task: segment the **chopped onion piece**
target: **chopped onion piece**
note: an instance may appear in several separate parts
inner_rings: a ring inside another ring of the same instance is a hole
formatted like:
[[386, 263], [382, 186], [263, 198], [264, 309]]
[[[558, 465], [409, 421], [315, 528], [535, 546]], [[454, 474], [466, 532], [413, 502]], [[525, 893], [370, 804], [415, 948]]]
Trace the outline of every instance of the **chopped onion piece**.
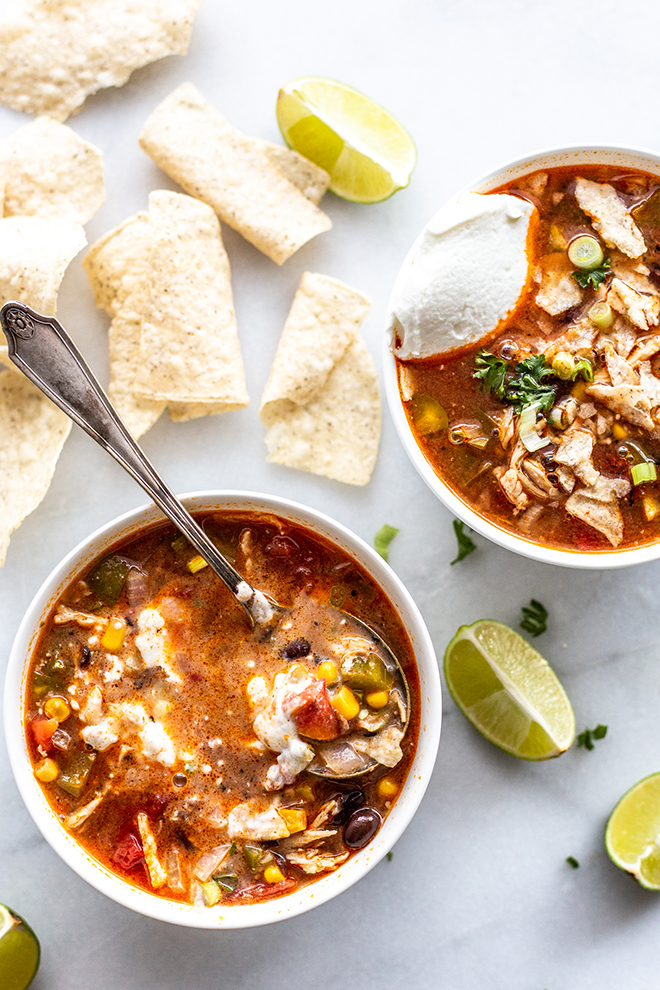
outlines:
[[520, 416], [519, 429], [519, 436], [522, 443], [530, 453], [548, 445], [551, 441], [548, 437], [542, 437], [538, 434], [536, 421], [537, 415], [541, 408], [541, 402], [536, 402], [523, 409]]
[[329, 770], [334, 774], [344, 774], [351, 773], [362, 768], [365, 764], [364, 758], [356, 753], [352, 746], [347, 743], [342, 744], [325, 746], [321, 749], [317, 750], [320, 754]]
[[657, 480], [657, 471], [655, 463], [644, 462], [634, 465], [631, 469], [631, 475], [634, 486], [647, 482], [652, 482]]
[[208, 852], [202, 855], [197, 862], [193, 871], [193, 875], [202, 882], [206, 882], [220, 865], [225, 858], [231, 847], [230, 842], [222, 845], [215, 847]]

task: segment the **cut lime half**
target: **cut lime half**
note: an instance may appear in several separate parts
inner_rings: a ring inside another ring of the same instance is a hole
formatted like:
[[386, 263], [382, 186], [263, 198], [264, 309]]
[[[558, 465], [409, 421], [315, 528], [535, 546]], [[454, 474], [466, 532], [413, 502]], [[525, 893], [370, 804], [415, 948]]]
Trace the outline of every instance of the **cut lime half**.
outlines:
[[31, 928], [17, 915], [0, 903], [0, 987], [4, 990], [26, 990], [30, 985], [39, 967], [40, 955], [39, 942]]
[[415, 146], [406, 131], [388, 112], [355, 89], [333, 80], [316, 77], [304, 77], [290, 82], [279, 91], [276, 110], [278, 123], [285, 141], [293, 149], [328, 172], [331, 177], [330, 190], [340, 197], [359, 203], [374, 203], [386, 199], [399, 189], [407, 186], [416, 161]]
[[444, 671], [449, 690], [460, 710], [485, 738], [512, 755], [529, 760], [543, 760], [558, 756], [570, 747], [575, 738], [575, 719], [571, 704], [560, 682], [544, 658], [522, 637], [504, 624], [491, 620], [480, 620], [470, 625], [461, 627], [448, 646], [444, 657]]
[[605, 847], [612, 861], [620, 868], [633, 874], [641, 885], [651, 890], [660, 890], [660, 772], [643, 779], [631, 788], [618, 802], [607, 823], [605, 834]]

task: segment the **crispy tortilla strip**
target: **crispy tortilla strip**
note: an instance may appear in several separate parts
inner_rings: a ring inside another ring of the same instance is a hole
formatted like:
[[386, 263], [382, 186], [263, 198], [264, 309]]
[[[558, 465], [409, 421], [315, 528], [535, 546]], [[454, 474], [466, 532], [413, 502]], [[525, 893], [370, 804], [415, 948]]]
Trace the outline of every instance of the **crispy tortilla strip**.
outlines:
[[20, 301], [47, 315], [55, 315], [57, 293], [66, 268], [74, 257], [87, 244], [82, 225], [67, 220], [47, 219], [32, 217], [17, 216], [0, 219], [0, 305], [9, 300]]
[[61, 450], [71, 428], [71, 420], [59, 410], [19, 372], [13, 369], [0, 370], [0, 567], [4, 562], [11, 534], [40, 503], [48, 490]]
[[371, 357], [357, 331], [371, 305], [366, 297], [335, 279], [312, 273], [304, 273], [284, 328], [270, 376], [263, 394], [260, 415], [267, 429], [268, 460], [357, 485], [366, 484], [370, 479], [376, 459], [380, 434], [381, 414], [378, 380]]
[[123, 85], [135, 69], [171, 54], [186, 54], [193, 21], [202, 0], [23, 0], [13, 17], [0, 22], [0, 102], [19, 111], [48, 115], [62, 122], [80, 107], [87, 96], [105, 87]]
[[154, 237], [151, 259], [150, 291], [143, 314], [138, 369], [132, 390], [141, 397], [177, 403], [211, 404], [214, 412], [236, 410], [249, 404], [234, 314], [229, 263], [221, 238], [219, 222], [212, 209], [200, 201], [178, 193], [160, 191], [150, 194], [149, 211]]
[[166, 403], [140, 398], [133, 393], [133, 386], [140, 347], [140, 337], [142, 317], [148, 296], [153, 242], [153, 229], [147, 213], [143, 211], [125, 221], [93, 245], [83, 263], [93, 289], [97, 306], [106, 310], [112, 318], [109, 334], [110, 358], [110, 375], [109, 396], [131, 433], [138, 439], [158, 420]]
[[0, 170], [4, 169], [5, 179], [4, 216], [29, 215], [86, 223], [97, 211], [106, 199], [101, 151], [81, 138], [67, 126], [46, 117], [42, 117], [16, 131], [0, 145]]
[[212, 207], [219, 217], [275, 262], [280, 265], [312, 237], [331, 228], [332, 222], [316, 205], [330, 180], [328, 174], [294, 152], [245, 136], [236, 130], [206, 101], [192, 84], [186, 82], [171, 93], [155, 110], [147, 121], [140, 137], [140, 144], [159, 166], [189, 193]]

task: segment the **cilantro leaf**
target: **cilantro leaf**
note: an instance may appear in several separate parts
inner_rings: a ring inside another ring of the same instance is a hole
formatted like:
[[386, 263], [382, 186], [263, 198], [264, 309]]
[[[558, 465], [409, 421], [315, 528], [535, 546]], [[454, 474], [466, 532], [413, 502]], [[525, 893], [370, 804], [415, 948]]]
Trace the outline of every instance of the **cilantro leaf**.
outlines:
[[531, 598], [529, 606], [522, 607], [523, 618], [519, 624], [522, 629], [529, 632], [534, 638], [546, 631], [547, 627], [548, 610], [538, 601]]
[[481, 348], [475, 358], [475, 371], [472, 376], [481, 381], [481, 388], [495, 395], [501, 401], [505, 395], [505, 378], [510, 366], [505, 360]]
[[576, 858], [572, 856], [568, 856], [567, 858], [566, 856], [566, 863], [568, 863], [571, 867], [575, 869], [579, 868], [579, 863]]
[[586, 729], [577, 736], [577, 746], [590, 750], [594, 750], [594, 744], [593, 739], [598, 740], [602, 739], [606, 736], [608, 727], [599, 723], [594, 730]]
[[473, 541], [464, 531], [464, 522], [454, 519], [453, 524], [458, 546], [458, 552], [456, 558], [450, 562], [452, 565], [462, 560], [476, 549], [476, 545]]
[[388, 562], [388, 552], [389, 546], [394, 537], [398, 534], [399, 530], [389, 525], [384, 524], [374, 538], [374, 546], [376, 550], [385, 561]]
[[505, 400], [514, 406], [516, 413], [520, 414], [525, 407], [540, 402], [540, 410], [546, 412], [550, 410], [554, 404], [556, 396], [556, 385], [542, 382], [544, 378], [555, 375], [552, 367], [546, 364], [545, 356], [541, 354], [532, 356], [516, 364], [514, 374], [507, 384], [505, 396]]
[[393, 853], [392, 851], [388, 851], [386, 855], [388, 862], [391, 862], [393, 857]]
[[605, 259], [600, 266], [589, 271], [581, 269], [577, 269], [571, 273], [578, 283], [581, 288], [585, 289], [591, 286], [593, 289], [597, 289], [605, 280], [611, 272], [609, 259]]

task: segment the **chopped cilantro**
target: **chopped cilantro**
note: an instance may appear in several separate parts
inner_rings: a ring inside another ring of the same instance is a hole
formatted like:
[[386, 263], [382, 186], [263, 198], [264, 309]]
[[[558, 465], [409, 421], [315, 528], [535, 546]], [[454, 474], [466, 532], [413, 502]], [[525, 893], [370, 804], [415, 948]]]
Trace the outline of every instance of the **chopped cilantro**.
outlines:
[[605, 280], [610, 273], [610, 264], [609, 259], [605, 259], [600, 266], [589, 271], [580, 269], [575, 270], [571, 273], [578, 283], [581, 288], [585, 289], [591, 286], [593, 289], [597, 289]]
[[384, 524], [374, 538], [374, 547], [381, 557], [387, 562], [388, 560], [388, 552], [390, 543], [400, 530], [389, 525]]
[[393, 856], [393, 852], [392, 851], [388, 851], [386, 855], [388, 862], [392, 861]]
[[547, 627], [548, 610], [538, 601], [531, 598], [529, 606], [522, 606], [523, 618], [519, 624], [522, 629], [530, 633], [531, 636], [536, 637], [546, 631]]
[[481, 380], [481, 388], [495, 395], [498, 399], [503, 400], [505, 396], [506, 387], [505, 378], [510, 366], [506, 361], [481, 348], [475, 358], [475, 367], [474, 378]]
[[556, 375], [552, 367], [547, 365], [544, 354], [534, 355], [516, 364], [513, 369], [502, 359], [482, 349], [478, 353], [475, 359], [476, 370], [472, 375], [481, 381], [484, 388], [506, 404], [513, 405], [516, 413], [520, 414], [524, 408], [537, 402], [541, 411], [549, 411], [556, 399], [556, 385], [544, 382], [545, 377]]
[[586, 729], [577, 736], [577, 743], [578, 747], [583, 747], [591, 751], [594, 747], [594, 740], [598, 740], [602, 739], [606, 736], [608, 727], [605, 725], [599, 724], [593, 730], [589, 729]]
[[462, 560], [476, 549], [476, 545], [473, 541], [464, 531], [464, 522], [454, 519], [453, 524], [458, 546], [458, 552], [456, 558], [450, 562], [452, 565]]
[[566, 863], [568, 863], [571, 867], [575, 869], [579, 868], [579, 863], [576, 858], [572, 856], [568, 856], [567, 858], [566, 856]]

